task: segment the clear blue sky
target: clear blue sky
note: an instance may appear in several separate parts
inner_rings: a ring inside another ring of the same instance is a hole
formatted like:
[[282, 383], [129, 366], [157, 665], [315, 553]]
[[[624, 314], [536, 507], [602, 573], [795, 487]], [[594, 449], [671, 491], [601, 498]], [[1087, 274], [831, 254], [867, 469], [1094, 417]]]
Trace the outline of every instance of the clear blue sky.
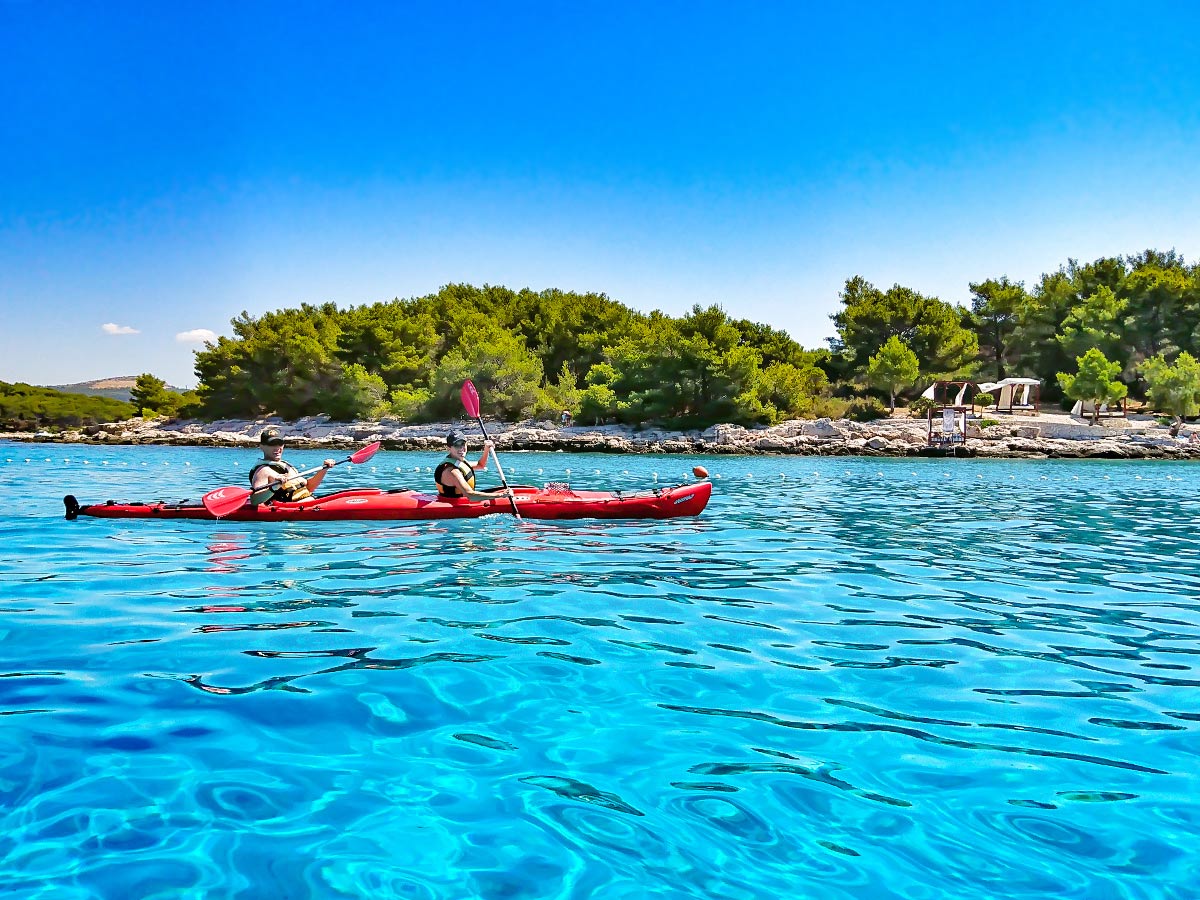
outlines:
[[844, 280], [857, 273], [884, 287], [898, 282], [951, 302], [967, 303], [969, 282], [1006, 274], [1029, 285], [1067, 260], [1176, 248], [1190, 261], [1200, 255], [1200, 5], [1194, 2], [866, 3], [555, 2], [537, 3], [76, 2], [0, 0], [0, 380], [55, 384], [148, 370], [176, 385], [193, 386], [191, 331], [228, 333], [232, 316], [327, 300], [343, 306], [431, 293], [450, 281], [602, 292], [633, 307], [679, 313], [699, 302], [784, 329], [806, 346], [823, 346]]

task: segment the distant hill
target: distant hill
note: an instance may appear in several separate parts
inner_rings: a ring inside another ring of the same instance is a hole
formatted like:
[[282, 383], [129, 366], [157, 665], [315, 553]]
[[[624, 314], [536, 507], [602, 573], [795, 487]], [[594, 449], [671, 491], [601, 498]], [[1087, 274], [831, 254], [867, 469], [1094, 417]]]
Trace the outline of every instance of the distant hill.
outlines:
[[[106, 397], [129, 402], [132, 388], [136, 385], [137, 376], [120, 376], [70, 384], [48, 385], [44, 386], [63, 392]], [[185, 389], [175, 387], [168, 385], [167, 390], [183, 393]]]

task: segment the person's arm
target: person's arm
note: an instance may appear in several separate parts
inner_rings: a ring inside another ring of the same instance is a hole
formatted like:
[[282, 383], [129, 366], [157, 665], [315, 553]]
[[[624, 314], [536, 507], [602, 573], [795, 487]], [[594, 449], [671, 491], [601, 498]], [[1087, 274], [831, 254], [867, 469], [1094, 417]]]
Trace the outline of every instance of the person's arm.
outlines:
[[468, 499], [472, 501], [493, 500], [506, 494], [493, 492], [482, 492], [470, 488], [462, 474], [454, 468], [447, 468], [442, 476], [444, 484], [447, 479]]
[[252, 484], [252, 493], [250, 499], [251, 504], [264, 502], [272, 496], [274, 491], [282, 486], [286, 480], [286, 476], [264, 466], [256, 472]]
[[267, 467], [263, 467], [256, 472], [252, 481], [252, 489], [257, 492], [270, 486], [272, 481], [277, 481], [283, 479], [280, 475]]
[[483, 450], [481, 455], [477, 461], [473, 464], [473, 468], [478, 471], [485, 470], [493, 448], [495, 444], [490, 440], [486, 440], [483, 445]]
[[327, 459], [323, 461], [323, 468], [309, 478], [306, 483], [307, 488], [310, 493], [314, 493], [324, 478], [329, 469], [336, 465], [336, 460], [332, 459]]

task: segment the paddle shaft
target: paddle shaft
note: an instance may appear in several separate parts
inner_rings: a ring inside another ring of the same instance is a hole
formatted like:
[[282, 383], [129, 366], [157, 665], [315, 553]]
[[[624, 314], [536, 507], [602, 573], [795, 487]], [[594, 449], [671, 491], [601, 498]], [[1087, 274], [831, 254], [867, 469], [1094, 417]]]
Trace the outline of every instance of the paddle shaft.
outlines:
[[[504, 474], [499, 458], [493, 446], [492, 456], [495, 461], [497, 473], [508, 495], [513, 514], [519, 520], [521, 520], [521, 516]], [[485, 441], [491, 440], [487, 433], [482, 417], [479, 415], [474, 416], [481, 429]]]

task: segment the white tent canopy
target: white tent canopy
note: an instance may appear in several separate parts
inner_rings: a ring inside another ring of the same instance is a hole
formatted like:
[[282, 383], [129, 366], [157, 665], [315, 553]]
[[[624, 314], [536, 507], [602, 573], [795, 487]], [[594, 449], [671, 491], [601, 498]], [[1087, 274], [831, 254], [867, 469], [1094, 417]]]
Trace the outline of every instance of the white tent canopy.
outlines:
[[994, 382], [981, 383], [978, 387], [982, 392], [991, 393], [998, 392], [995, 406], [997, 410], [1031, 410], [1036, 408], [1036, 398], [1031, 397], [1035, 387], [1040, 388], [1040, 380], [1032, 378], [1013, 377]]
[[[968, 381], [940, 381], [932, 383], [920, 396], [938, 402], [939, 391], [944, 398], [944, 404], [948, 406], [961, 407], [965, 405], [965, 401], [969, 388], [974, 386], [976, 393], [987, 393], [996, 396], [994, 407], [997, 411], [1036, 411], [1041, 382], [1038, 378], [1012, 377], [995, 382], [975, 383]], [[957, 393], [952, 401], [950, 391], [957, 387]]]
[[1040, 385], [1040, 380], [1032, 378], [1010, 377], [997, 382], [989, 382], [981, 383], [977, 386], [981, 391], [990, 393], [997, 388], [1002, 388], [1005, 386], [1021, 386], [1027, 389], [1035, 385]]
[[[936, 382], [928, 387], [920, 396], [935, 401], [937, 400], [936, 392], [939, 387], [943, 385], [952, 386], [955, 382]], [[964, 405], [964, 400], [967, 389], [972, 382], [962, 382], [956, 397], [949, 405], [960, 406]]]

